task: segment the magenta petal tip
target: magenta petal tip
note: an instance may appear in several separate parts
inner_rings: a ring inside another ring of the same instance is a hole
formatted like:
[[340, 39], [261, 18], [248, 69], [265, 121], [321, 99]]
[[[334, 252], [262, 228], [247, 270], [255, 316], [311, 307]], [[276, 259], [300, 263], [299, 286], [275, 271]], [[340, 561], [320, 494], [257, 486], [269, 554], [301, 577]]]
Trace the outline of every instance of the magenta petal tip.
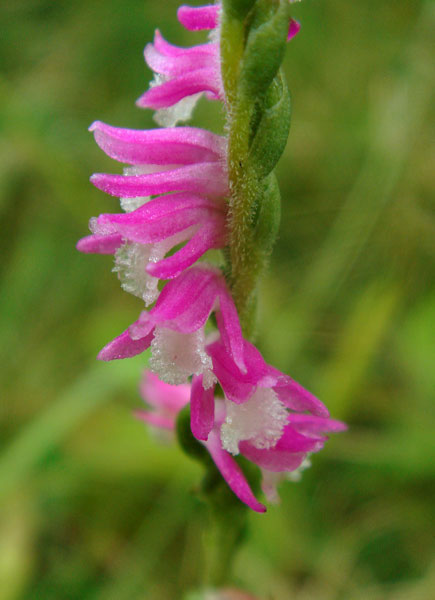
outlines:
[[287, 39], [287, 41], [289, 41], [295, 37], [299, 32], [301, 28], [301, 24], [296, 20], [295, 19], [291, 19], [290, 21]]
[[101, 121], [96, 120], [89, 126], [88, 130], [89, 132], [93, 132], [94, 130], [98, 128], [101, 123]]

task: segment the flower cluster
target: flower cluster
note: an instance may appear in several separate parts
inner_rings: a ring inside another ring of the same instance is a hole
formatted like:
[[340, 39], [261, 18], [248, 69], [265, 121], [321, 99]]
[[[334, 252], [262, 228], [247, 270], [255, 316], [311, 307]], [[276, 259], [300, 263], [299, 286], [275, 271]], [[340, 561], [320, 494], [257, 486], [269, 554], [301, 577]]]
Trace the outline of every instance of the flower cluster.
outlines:
[[[209, 42], [189, 48], [182, 48], [169, 44], [157, 30], [153, 43], [145, 47], [145, 60], [156, 75], [149, 89], [136, 101], [139, 106], [156, 110], [155, 119], [162, 128], [144, 131], [116, 128], [97, 121], [90, 127], [100, 148], [112, 158], [126, 165], [122, 175], [96, 174], [90, 179], [96, 187], [119, 198], [123, 212], [116, 214], [104, 214], [90, 220], [91, 234], [78, 242], [78, 250], [88, 253], [113, 254], [117, 273], [124, 290], [141, 298], [147, 308], [130, 327], [101, 350], [99, 359], [110, 360], [131, 357], [151, 348], [151, 359], [141, 392], [152, 409], [138, 414], [144, 421], [159, 428], [172, 429], [179, 411], [190, 401], [191, 431], [197, 440], [206, 447], [217, 467], [236, 496], [255, 511], [263, 512], [265, 508], [255, 497], [234, 456], [240, 454], [260, 467], [263, 475], [263, 489], [269, 499], [274, 499], [276, 483], [285, 475], [298, 473], [307, 463], [307, 457], [323, 447], [326, 433], [343, 430], [343, 424], [330, 419], [326, 407], [293, 379], [267, 364], [257, 349], [244, 337], [231, 287], [221, 268], [199, 259], [211, 249], [225, 249], [228, 245], [229, 198], [232, 192], [228, 174], [227, 138], [205, 130], [175, 125], [188, 119], [199, 96], [227, 103], [220, 66], [219, 27], [221, 5], [217, 4], [200, 7], [179, 7], [179, 22], [190, 31], [209, 30]], [[288, 40], [298, 32], [299, 25], [292, 18], [288, 23]]]

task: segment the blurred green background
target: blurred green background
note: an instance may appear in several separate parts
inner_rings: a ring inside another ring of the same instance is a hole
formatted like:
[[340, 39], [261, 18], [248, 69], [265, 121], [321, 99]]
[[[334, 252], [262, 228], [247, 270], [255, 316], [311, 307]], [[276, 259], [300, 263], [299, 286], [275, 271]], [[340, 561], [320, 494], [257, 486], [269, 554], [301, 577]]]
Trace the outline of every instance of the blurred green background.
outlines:
[[[250, 534], [235, 563], [233, 583], [264, 598], [278, 600], [430, 600], [435, 586], [432, 521], [434, 471], [432, 394], [435, 388], [434, 350], [435, 296], [431, 280], [434, 270], [434, 152], [429, 125], [433, 103], [433, 55], [430, 44], [435, 22], [435, 2], [420, 0], [307, 0], [293, 7], [303, 31], [289, 44], [284, 66], [294, 101], [291, 137], [277, 172], [284, 200], [281, 232], [263, 289], [258, 343], [266, 358], [313, 390], [330, 407], [332, 415], [349, 422], [349, 432], [333, 438], [299, 483], [282, 485], [282, 503], [263, 516], [250, 514]], [[1, 281], [0, 600], [176, 600], [200, 581], [204, 563], [201, 540], [205, 515], [193, 492], [202, 470], [170, 444], [163, 445], [130, 415], [141, 403], [136, 387], [145, 357], [102, 365], [94, 359], [99, 349], [136, 318], [141, 303], [121, 290], [108, 257], [79, 255], [75, 240], [86, 234], [89, 217], [118, 209], [116, 200], [94, 189], [87, 181], [93, 171], [119, 172], [120, 168], [97, 148], [86, 128], [97, 118], [120, 127], [152, 128], [151, 112], [137, 109], [133, 102], [146, 88], [151, 75], [143, 65], [142, 50], [157, 26], [171, 42], [186, 46], [204, 39], [203, 34], [187, 34], [175, 20], [176, 2], [143, 0], [5, 0], [0, 7], [0, 155]], [[221, 107], [202, 100], [193, 123], [222, 131]]]

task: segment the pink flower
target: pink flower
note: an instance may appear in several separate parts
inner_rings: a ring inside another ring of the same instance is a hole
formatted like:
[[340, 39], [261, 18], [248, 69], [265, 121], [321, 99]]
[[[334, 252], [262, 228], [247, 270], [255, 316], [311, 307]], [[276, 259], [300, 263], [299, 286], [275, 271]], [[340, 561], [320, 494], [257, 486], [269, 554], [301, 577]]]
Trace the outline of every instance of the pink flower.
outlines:
[[[223, 426], [223, 443], [225, 448], [234, 454], [238, 454], [238, 441], [247, 438], [257, 436], [257, 442], [265, 447], [275, 442], [280, 436], [287, 420], [287, 410], [304, 411], [323, 417], [329, 417], [327, 409], [318, 399], [290, 377], [266, 363], [257, 349], [249, 342], [243, 340], [243, 351], [245, 370], [241, 370], [227, 351], [224, 341], [220, 339], [206, 346], [206, 350], [212, 361], [213, 371], [222, 388], [227, 402], [228, 420], [237, 425], [237, 433], [233, 433], [233, 429], [228, 423]], [[206, 440], [213, 425], [213, 416], [212, 401], [208, 392], [199, 385], [194, 376], [193, 383], [191, 405], [192, 423], [192, 431], [197, 439]], [[262, 427], [257, 431], [251, 430], [255, 423]], [[240, 428], [244, 423], [244, 433]]]
[[[283, 477], [297, 474], [299, 469], [304, 467], [309, 455], [320, 450], [327, 439], [324, 433], [344, 431], [345, 427], [343, 423], [327, 418], [295, 412], [286, 412], [283, 427], [278, 437], [272, 445], [264, 444], [264, 439], [259, 445], [258, 428], [263, 426], [262, 417], [270, 419], [269, 407], [263, 397], [261, 403], [253, 398], [244, 405], [248, 410], [244, 413], [232, 413], [233, 428], [240, 428], [246, 433], [246, 419], [253, 427], [254, 435], [238, 442], [238, 452], [261, 468], [263, 476], [263, 491], [270, 500], [276, 500], [276, 486]], [[223, 429], [228, 421], [231, 404], [217, 397], [215, 405], [215, 421], [207, 439], [200, 442], [205, 446], [225, 481], [238, 498], [256, 512], [265, 512], [265, 507], [255, 497], [239, 465], [225, 446]], [[142, 391], [143, 397], [153, 408], [152, 412], [148, 411], [139, 413], [140, 418], [149, 424], [159, 428], [174, 429], [178, 412], [187, 404], [189, 396], [189, 385], [172, 386], [164, 383], [151, 374], [147, 374]], [[190, 396], [191, 402], [195, 392], [193, 383]]]
[[149, 311], [142, 312], [138, 320], [127, 330], [102, 349], [97, 358], [103, 360], [110, 360], [124, 358], [136, 355], [151, 346], [152, 356], [150, 362], [151, 369], [157, 373], [167, 383], [177, 384], [186, 381], [189, 375], [202, 375], [205, 389], [212, 386], [215, 380], [212, 370], [212, 362], [206, 350], [206, 341], [204, 327], [211, 313], [215, 313], [218, 327], [222, 340], [229, 354], [242, 371], [245, 367], [243, 356], [243, 340], [237, 312], [222, 275], [218, 269], [205, 265], [199, 265], [187, 270], [164, 287], [154, 307]]
[[[210, 42], [189, 48], [182, 48], [169, 44], [157, 29], [155, 33], [154, 43], [146, 46], [144, 53], [147, 64], [155, 72], [155, 77], [148, 90], [137, 101], [138, 106], [157, 110], [154, 116], [157, 123], [164, 126], [174, 126], [180, 121], [185, 121], [190, 118], [191, 113], [199, 97], [205, 92], [209, 99], [218, 99], [223, 100], [224, 94], [220, 71], [219, 45], [216, 36], [211, 36]], [[181, 6], [178, 11], [178, 19], [183, 26], [192, 31], [203, 30], [211, 30], [217, 28], [218, 22], [219, 4], [200, 7]]]
[[144, 422], [154, 427], [170, 430], [174, 429], [177, 416], [181, 409], [189, 402], [190, 392], [190, 385], [185, 384], [174, 386], [163, 382], [153, 373], [149, 371], [144, 371], [140, 387], [140, 392], [142, 397], [151, 408], [147, 410], [140, 410], [135, 412], [135, 416]]
[[[188, 400], [188, 385], [169, 385], [161, 381], [154, 375], [146, 373], [144, 379], [145, 385], [142, 385], [141, 390], [144, 400], [152, 407], [151, 411], [141, 411], [136, 415], [149, 425], [162, 429], [174, 429], [178, 412], [184, 407]], [[203, 442], [220, 472], [230, 488], [240, 500], [257, 512], [263, 512], [267, 509], [256, 499], [241, 469], [229, 453], [222, 449], [220, 442], [218, 429], [214, 429], [211, 433], [207, 442]]]
[[[258, 443], [258, 432], [254, 428], [256, 438], [239, 441], [239, 453], [261, 468], [263, 476], [262, 488], [268, 498], [273, 501], [277, 499], [276, 486], [279, 481], [303, 466], [309, 455], [320, 450], [327, 439], [324, 433], [342, 431], [347, 428], [343, 423], [327, 418], [295, 413], [288, 413], [285, 423], [280, 435], [273, 445], [261, 447]], [[265, 512], [265, 508], [254, 496], [239, 466], [222, 441], [224, 423], [224, 418], [228, 419], [228, 414], [222, 406], [218, 403], [215, 424], [207, 441], [201, 442], [206, 446], [216, 465], [229, 486], [239, 499], [256, 512]], [[240, 418], [237, 423], [245, 427], [245, 423]], [[252, 415], [247, 419], [256, 425]], [[257, 418], [260, 414], [256, 405], [255, 410]]]
[[330, 419], [327, 408], [314, 396], [293, 379], [267, 364], [254, 346], [244, 340], [244, 356], [246, 369], [243, 373], [232, 359], [221, 340], [217, 340], [205, 348], [212, 359], [214, 373], [220, 384], [225, 395], [224, 399], [214, 399], [210, 390], [204, 390], [197, 378], [193, 378], [191, 398], [191, 421], [192, 433], [205, 444], [226, 481], [239, 498], [254, 510], [259, 510], [258, 506], [245, 491], [242, 497], [239, 488], [233, 489], [231, 482], [238, 467], [231, 455], [241, 454], [261, 468], [263, 475], [263, 491], [270, 500], [277, 500], [276, 486], [282, 478], [289, 474], [294, 474], [306, 467], [309, 455], [322, 449], [326, 438], [323, 433], [343, 431], [346, 427], [343, 423]]

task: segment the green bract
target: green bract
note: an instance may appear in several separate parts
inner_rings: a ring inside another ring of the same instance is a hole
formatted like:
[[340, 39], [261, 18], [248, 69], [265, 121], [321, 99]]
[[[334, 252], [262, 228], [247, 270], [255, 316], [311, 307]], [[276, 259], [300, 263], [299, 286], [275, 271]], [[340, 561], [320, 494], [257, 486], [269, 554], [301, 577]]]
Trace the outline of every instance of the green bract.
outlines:
[[255, 234], [255, 240], [262, 255], [263, 262], [266, 261], [272, 250], [279, 228], [281, 213], [280, 193], [276, 176], [272, 173], [260, 185], [261, 202], [258, 207], [256, 218], [254, 222]]
[[244, 18], [254, 5], [256, 0], [223, 0], [223, 8], [227, 13], [232, 15], [237, 18]]
[[275, 77], [282, 62], [288, 33], [289, 15], [289, 6], [287, 1], [282, 1], [276, 6], [265, 0], [257, 4], [254, 18], [251, 23], [246, 42], [239, 82], [240, 93], [254, 99], [264, 94]]
[[266, 97], [263, 107], [263, 111], [258, 123], [251, 127], [253, 138], [249, 149], [248, 162], [256, 172], [258, 177], [264, 177], [270, 173], [276, 165], [285, 147], [287, 140], [290, 126], [291, 108], [290, 95], [285, 80], [280, 72], [272, 83], [267, 91]]

